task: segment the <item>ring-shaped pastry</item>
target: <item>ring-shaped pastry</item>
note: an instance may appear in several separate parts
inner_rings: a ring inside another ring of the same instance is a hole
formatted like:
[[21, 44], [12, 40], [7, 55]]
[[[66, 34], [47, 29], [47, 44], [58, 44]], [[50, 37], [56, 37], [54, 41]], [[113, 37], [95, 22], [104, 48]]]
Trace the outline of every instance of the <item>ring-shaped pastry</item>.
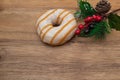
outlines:
[[41, 41], [43, 41], [45, 43], [52, 45], [61, 45], [63, 44], [72, 38], [76, 29], [78, 28], [76, 26], [77, 24], [73, 14], [70, 12], [64, 9], [51, 9], [53, 10], [49, 10], [45, 13], [38, 19], [37, 23], [36, 27], [37, 25], [37, 32], [41, 39]]

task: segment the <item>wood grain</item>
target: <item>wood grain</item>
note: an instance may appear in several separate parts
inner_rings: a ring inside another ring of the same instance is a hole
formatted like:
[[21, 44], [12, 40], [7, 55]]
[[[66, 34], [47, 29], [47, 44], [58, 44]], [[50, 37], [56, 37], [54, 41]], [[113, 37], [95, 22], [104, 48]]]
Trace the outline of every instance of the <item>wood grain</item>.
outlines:
[[[36, 21], [40, 15], [44, 13], [46, 10], [54, 8], [66, 8], [66, 9], [75, 11], [77, 9], [77, 5], [76, 0], [1, 0], [0, 3], [0, 80], [120, 80], [120, 32], [113, 30], [111, 34], [109, 34], [106, 40], [102, 41], [94, 41], [93, 39], [89, 38], [79, 38], [75, 37], [69, 42], [62, 46], [54, 47], [49, 46], [41, 42], [37, 34], [36, 35], [35, 25]], [[120, 7], [120, 1], [118, 0], [110, 0], [112, 4], [112, 10], [117, 8]], [[89, 0], [93, 5], [94, 6], [98, 0]]]

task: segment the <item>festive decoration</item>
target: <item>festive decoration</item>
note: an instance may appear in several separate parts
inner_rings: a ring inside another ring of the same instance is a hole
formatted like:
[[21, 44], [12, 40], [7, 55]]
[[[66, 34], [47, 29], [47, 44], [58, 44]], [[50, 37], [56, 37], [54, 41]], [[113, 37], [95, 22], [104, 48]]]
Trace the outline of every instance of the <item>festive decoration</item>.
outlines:
[[99, 13], [107, 13], [111, 8], [111, 7], [110, 3], [106, 0], [100, 0], [97, 4], [95, 8], [95, 10]]
[[120, 30], [120, 16], [116, 15], [118, 14], [113, 14], [111, 13], [108, 17], [109, 24], [111, 27], [112, 28], [117, 29], [115, 30]]
[[79, 35], [80, 33], [80, 29], [77, 29], [75, 32], [76, 35]]
[[83, 29], [84, 27], [85, 26], [81, 24], [77, 27], [80, 29]]
[[92, 7], [89, 2], [86, 1], [88, 0], [78, 0], [78, 3], [79, 9], [80, 10], [76, 11], [75, 16], [78, 21], [81, 20], [85, 21], [84, 22], [84, 24], [80, 24], [78, 27], [78, 28], [75, 33], [77, 35], [80, 37], [90, 37], [94, 36], [97, 39], [103, 39], [107, 36], [105, 35], [111, 32], [111, 28], [112, 29], [120, 30], [120, 16], [116, 14], [115, 13], [120, 10], [120, 9], [115, 10], [109, 13], [107, 12], [109, 12], [111, 8], [111, 4], [106, 0], [100, 0], [97, 4], [95, 8]]

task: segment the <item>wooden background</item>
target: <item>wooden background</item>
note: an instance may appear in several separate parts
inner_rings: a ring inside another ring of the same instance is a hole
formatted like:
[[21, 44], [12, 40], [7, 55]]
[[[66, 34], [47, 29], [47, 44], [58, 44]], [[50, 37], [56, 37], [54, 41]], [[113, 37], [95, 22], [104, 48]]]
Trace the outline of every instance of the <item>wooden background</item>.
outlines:
[[[49, 9], [56, 8], [64, 8], [69, 10], [73, 10], [73, 11], [77, 9], [77, 5], [76, 0], [0, 0], [0, 80], [120, 80], [120, 32], [113, 30], [111, 34], [109, 34], [106, 40], [102, 41], [94, 41], [93, 39], [89, 38], [75, 38], [66, 44], [62, 46], [56, 47], [52, 47], [45, 44], [41, 42], [37, 34], [36, 35], [35, 25], [37, 18], [42, 14]], [[120, 8], [120, 1], [118, 0], [109, 0], [112, 4], [112, 10], [117, 9], [115, 8]], [[94, 7], [98, 0], [89, 0], [93, 5]]]

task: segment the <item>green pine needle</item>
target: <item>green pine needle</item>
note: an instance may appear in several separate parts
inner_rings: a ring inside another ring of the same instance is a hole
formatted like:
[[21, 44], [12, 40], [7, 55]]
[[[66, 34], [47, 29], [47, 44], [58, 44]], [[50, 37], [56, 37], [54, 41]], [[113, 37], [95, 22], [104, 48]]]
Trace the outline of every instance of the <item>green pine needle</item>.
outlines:
[[91, 30], [90, 33], [86, 34], [84, 33], [84, 29], [79, 36], [82, 37], [90, 37], [94, 36], [96, 40], [97, 39], [101, 40], [106, 38], [106, 34], [109, 33], [110, 33], [110, 28], [106, 21], [102, 21], [98, 23], [97, 22], [94, 26], [94, 29]]
[[80, 18], [81, 14], [81, 11], [79, 10], [74, 13], [75, 17], [76, 18]]
[[95, 14], [96, 12], [92, 6], [90, 5], [91, 4], [86, 1], [88, 0], [78, 0], [78, 5], [80, 10], [75, 13], [75, 17], [84, 19], [85, 18], [89, 16], [91, 16]]
[[109, 33], [110, 33], [109, 26], [106, 21], [101, 21], [101, 22], [96, 24], [95, 27], [96, 28], [92, 30], [89, 35], [92, 36], [96, 37], [94, 38], [96, 39], [100, 39], [101, 40], [106, 38], [106, 34]]
[[120, 16], [119, 16], [116, 14], [110, 14], [108, 17], [109, 24], [111, 28], [115, 29], [120, 31]]

